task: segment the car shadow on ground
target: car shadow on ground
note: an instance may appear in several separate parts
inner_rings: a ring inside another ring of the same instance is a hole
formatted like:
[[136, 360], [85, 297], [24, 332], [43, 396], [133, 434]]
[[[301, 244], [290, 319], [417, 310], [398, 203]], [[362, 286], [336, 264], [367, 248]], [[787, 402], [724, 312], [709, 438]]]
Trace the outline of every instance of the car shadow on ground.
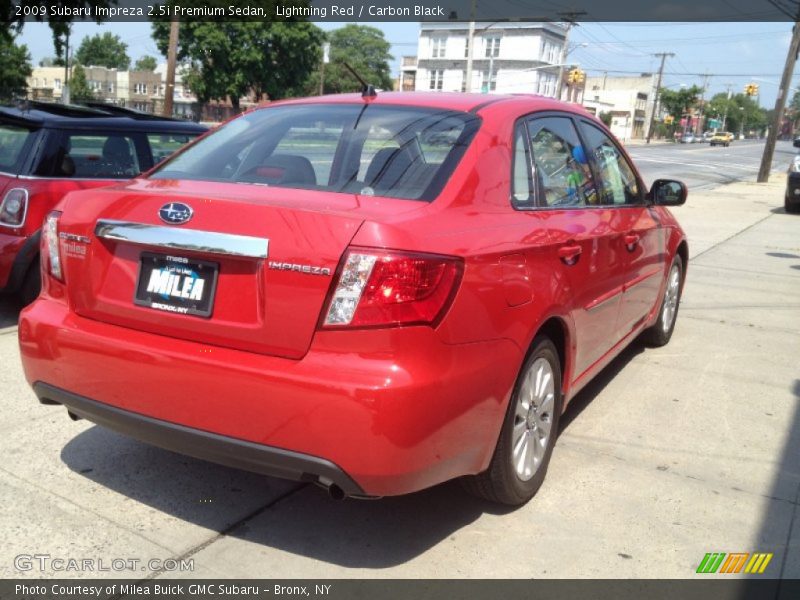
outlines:
[[[460, 530], [485, 514], [502, 515], [514, 510], [477, 499], [467, 494], [456, 480], [414, 494], [371, 501], [346, 500], [342, 502], [330, 499], [324, 491], [312, 485], [297, 485], [294, 492], [291, 484], [190, 458], [147, 445], [95, 426], [74, 437], [62, 448], [61, 459], [70, 469], [97, 484], [174, 518], [251, 542], [344, 567], [379, 569], [406, 563], [438, 544], [457, 535]], [[622, 353], [574, 399], [564, 416], [563, 427], [568, 427], [618, 373], [645, 348], [637, 342]], [[235, 499], [271, 496], [253, 510]], [[200, 498], [224, 498], [211, 505], [199, 502]], [[289, 497], [274, 503], [281, 495], [274, 489], [290, 491]]]
[[6, 297], [0, 297], [0, 329], [16, 326], [19, 318], [20, 306], [14, 299]]

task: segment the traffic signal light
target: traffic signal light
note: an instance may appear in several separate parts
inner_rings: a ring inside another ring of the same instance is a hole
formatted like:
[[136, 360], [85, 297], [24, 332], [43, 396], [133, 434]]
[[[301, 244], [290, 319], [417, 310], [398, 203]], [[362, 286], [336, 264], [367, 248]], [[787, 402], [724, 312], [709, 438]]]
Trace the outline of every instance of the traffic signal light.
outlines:
[[758, 85], [753, 83], [750, 83], [745, 85], [744, 90], [746, 95], [749, 96], [754, 96], [758, 95], [758, 90], [759, 86]]
[[567, 79], [568, 83], [572, 84], [577, 83], [582, 83], [585, 79], [585, 73], [577, 68], [572, 68], [568, 73]]
[[674, 118], [672, 115], [668, 115], [664, 117], [664, 123], [668, 125], [672, 124], [674, 122]]

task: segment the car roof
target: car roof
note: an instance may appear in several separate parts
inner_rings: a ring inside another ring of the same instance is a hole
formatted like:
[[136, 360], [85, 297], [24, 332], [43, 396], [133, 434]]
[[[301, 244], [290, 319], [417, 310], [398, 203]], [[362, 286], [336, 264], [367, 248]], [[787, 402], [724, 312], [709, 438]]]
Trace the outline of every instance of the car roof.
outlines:
[[453, 110], [477, 113], [485, 109], [512, 109], [517, 108], [529, 112], [536, 110], [560, 110], [585, 115], [592, 115], [582, 106], [562, 102], [549, 97], [532, 94], [490, 94], [443, 92], [378, 92], [376, 97], [365, 98], [360, 94], [339, 94], [278, 101], [260, 105], [257, 109], [280, 105], [313, 104], [347, 104], [368, 102], [371, 104], [393, 106], [411, 106]]
[[53, 128], [71, 128], [107, 129], [139, 131], [166, 131], [178, 133], [204, 133], [208, 128], [193, 122], [161, 117], [116, 106], [102, 106], [92, 102], [87, 106], [25, 101], [16, 106], [0, 106], [0, 120], [15, 122], [26, 126]]

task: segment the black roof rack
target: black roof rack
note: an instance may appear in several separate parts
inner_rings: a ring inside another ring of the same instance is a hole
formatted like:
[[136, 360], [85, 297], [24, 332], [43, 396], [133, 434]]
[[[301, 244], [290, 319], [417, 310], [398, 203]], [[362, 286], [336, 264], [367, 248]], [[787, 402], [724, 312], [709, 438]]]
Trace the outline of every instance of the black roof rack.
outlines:
[[56, 103], [31, 100], [24, 100], [16, 105], [20, 111], [25, 112], [29, 110], [36, 110], [60, 116], [69, 117], [108, 117], [109, 113], [91, 107], [73, 104], [60, 104]]
[[165, 117], [149, 113], [138, 110], [107, 103], [91, 101], [81, 103], [81, 105], [89, 108], [103, 111], [113, 116], [127, 117], [138, 120], [181, 121], [181, 119], [177, 119], [170, 117]]

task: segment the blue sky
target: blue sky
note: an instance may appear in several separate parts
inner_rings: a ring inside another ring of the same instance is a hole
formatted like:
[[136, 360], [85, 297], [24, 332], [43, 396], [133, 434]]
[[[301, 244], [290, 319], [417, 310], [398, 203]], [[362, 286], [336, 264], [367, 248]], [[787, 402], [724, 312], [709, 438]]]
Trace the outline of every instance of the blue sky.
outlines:
[[[574, 46], [568, 61], [577, 63], [591, 75], [600, 74], [604, 71], [627, 71], [632, 74], [657, 71], [659, 59], [653, 54], [672, 51], [676, 56], [666, 60], [664, 85], [676, 89], [682, 85], [702, 85], [700, 74], [709, 73], [709, 96], [726, 90], [728, 83], [734, 92], [740, 92], [747, 82], [757, 82], [760, 86], [760, 104], [769, 108], [773, 107], [791, 35], [791, 22], [773, 23], [587, 23], [574, 27], [570, 35], [570, 46]], [[150, 36], [150, 25], [146, 23], [111, 23], [102, 25], [79, 23], [74, 26], [72, 42], [75, 48], [84, 36], [110, 31], [120, 36], [128, 46], [129, 54], [134, 60], [146, 53], [161, 58]], [[397, 74], [400, 56], [416, 54], [419, 24], [415, 22], [366, 23], [380, 28], [391, 43], [394, 56], [393, 71]], [[28, 46], [35, 64], [44, 57], [53, 55], [52, 42], [49, 28], [44, 24], [28, 23], [18, 41]], [[328, 30], [340, 27], [342, 23], [319, 23], [321, 27]]]

